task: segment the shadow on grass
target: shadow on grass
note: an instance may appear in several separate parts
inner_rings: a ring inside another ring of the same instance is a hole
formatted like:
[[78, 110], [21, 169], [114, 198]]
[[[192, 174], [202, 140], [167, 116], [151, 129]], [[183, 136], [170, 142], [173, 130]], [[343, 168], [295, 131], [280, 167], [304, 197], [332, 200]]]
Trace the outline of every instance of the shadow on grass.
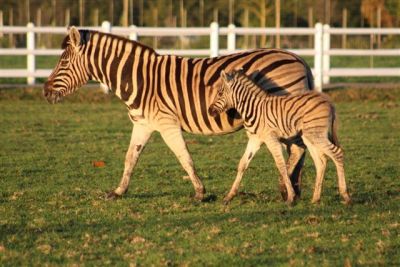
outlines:
[[104, 199], [106, 201], [115, 201], [125, 199], [125, 200], [130, 199], [150, 199], [171, 196], [171, 193], [163, 192], [159, 192], [149, 193], [151, 192], [129, 194], [127, 192], [122, 195], [119, 195], [113, 194], [111, 198], [110, 195], [114, 191], [108, 192], [106, 191], [101, 194], [100, 199]]
[[207, 196], [200, 202], [209, 203], [211, 203], [216, 201], [217, 199], [217, 195], [213, 194], [211, 194]]
[[[102, 194], [98, 198], [103, 199], [109, 201], [115, 201], [121, 199], [153, 199], [172, 196], [173, 193], [161, 192], [152, 192], [138, 193], [130, 194], [126, 193], [122, 195], [119, 195], [113, 194], [113, 190], [109, 192], [102, 192]], [[209, 203], [215, 202], [217, 199], [217, 195], [213, 194], [209, 194], [201, 201], [196, 200], [194, 199], [194, 195], [190, 195], [189, 198], [196, 202]], [[111, 193], [112, 197], [109, 197]]]

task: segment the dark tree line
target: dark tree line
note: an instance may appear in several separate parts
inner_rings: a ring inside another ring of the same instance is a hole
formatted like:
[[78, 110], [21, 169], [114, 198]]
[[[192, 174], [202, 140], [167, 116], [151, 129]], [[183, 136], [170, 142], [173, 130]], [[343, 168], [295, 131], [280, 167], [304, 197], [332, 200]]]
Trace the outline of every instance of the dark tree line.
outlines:
[[72, 25], [98, 25], [104, 20], [108, 20], [114, 25], [163, 26], [207, 26], [213, 21], [217, 21], [222, 25], [233, 23], [239, 26], [271, 27], [276, 25], [276, 5], [280, 6], [280, 27], [294, 27], [299, 26], [306, 27], [318, 21], [330, 24], [334, 26], [342, 26], [346, 15], [346, 23], [348, 27], [380, 26], [385, 27], [400, 27], [400, 0], [264, 0], [71, 0], [1, 0], [0, 9], [2, 13], [4, 25], [25, 25], [30, 21], [36, 24], [64, 26], [68, 24]]
[[[208, 27], [212, 21], [217, 21], [222, 27], [232, 23], [239, 27], [313, 27], [316, 22], [327, 23], [334, 27], [400, 27], [400, 0], [227, 0], [0, 0], [0, 25], [26, 25], [29, 21], [38, 26], [65, 26], [69, 25], [88, 26], [99, 26], [101, 22], [107, 20], [114, 26], [127, 26], [133, 24], [139, 26], [179, 27]], [[246, 48], [255, 47], [312, 47], [313, 41], [311, 36], [273, 38], [266, 36], [246, 36], [237, 37], [238, 47]], [[394, 47], [398, 43], [397, 38], [392, 36], [380, 37], [335, 36], [331, 43], [335, 46], [369, 48], [377, 46]], [[139, 40], [155, 48], [166, 47], [193, 47], [204, 48], [208, 46], [208, 38], [195, 38], [143, 37]], [[0, 47], [25, 47], [25, 36], [16, 34], [0, 35]], [[60, 42], [57, 37], [37, 34], [37, 46], [44, 47], [53, 47]], [[225, 41], [222, 37], [221, 46], [225, 46]]]

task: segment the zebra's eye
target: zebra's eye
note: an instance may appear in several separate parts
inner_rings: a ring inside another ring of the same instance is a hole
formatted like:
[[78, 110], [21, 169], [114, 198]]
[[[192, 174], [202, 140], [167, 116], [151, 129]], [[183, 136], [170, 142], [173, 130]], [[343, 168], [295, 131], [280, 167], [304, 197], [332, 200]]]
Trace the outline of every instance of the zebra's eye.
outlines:
[[61, 61], [61, 65], [64, 66], [68, 66], [69, 62], [70, 61], [66, 59], [62, 59]]

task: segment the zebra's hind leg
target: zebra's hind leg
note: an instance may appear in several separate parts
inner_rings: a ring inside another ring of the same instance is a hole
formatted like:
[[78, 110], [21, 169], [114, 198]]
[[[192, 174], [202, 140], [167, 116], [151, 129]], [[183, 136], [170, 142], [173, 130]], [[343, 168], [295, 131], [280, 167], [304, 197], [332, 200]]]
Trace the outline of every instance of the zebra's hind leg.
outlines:
[[286, 202], [289, 204], [293, 203], [295, 195], [290, 179], [288, 175], [287, 169], [284, 157], [282, 151], [281, 143], [279, 141], [275, 136], [268, 136], [265, 141], [265, 142], [273, 157], [275, 161], [277, 167], [279, 171], [285, 185], [287, 192], [287, 198]]
[[115, 190], [107, 194], [107, 199], [114, 199], [120, 196], [126, 192], [128, 188], [130, 182], [130, 178], [133, 170], [144, 147], [148, 141], [153, 131], [153, 130], [144, 125], [136, 124], [133, 128], [130, 143], [125, 159], [125, 165], [123, 175], [119, 185]]
[[262, 142], [257, 136], [248, 134], [249, 139], [248, 142], [246, 149], [239, 163], [237, 171], [237, 175], [235, 180], [230, 190], [230, 191], [224, 199], [224, 203], [227, 204], [230, 202], [237, 193], [240, 185], [241, 180], [246, 169], [247, 169], [250, 162], [259, 149], [262, 143]]
[[310, 141], [316, 138], [314, 137], [310, 137], [305, 134], [304, 134], [303, 138], [304, 142], [308, 149], [313, 160], [316, 170], [316, 176], [313, 196], [312, 201], [312, 203], [316, 203], [320, 201], [321, 194], [322, 190], [322, 185], [327, 161], [325, 156], [319, 144], [312, 141]]
[[[289, 155], [287, 162], [288, 175], [289, 175], [291, 182], [297, 198], [301, 197], [301, 180], [302, 170], [304, 165], [305, 155], [305, 151], [304, 144], [291, 144], [287, 146], [287, 150]], [[286, 201], [287, 195], [286, 190], [282, 191], [285, 188], [281, 186], [281, 190], [282, 198]]]
[[346, 205], [351, 203], [351, 199], [347, 191], [346, 180], [345, 182], [344, 163], [344, 154], [342, 148], [328, 141], [328, 143], [323, 147], [324, 153], [330, 157], [334, 162], [337, 170], [339, 192], [343, 199]]
[[164, 130], [161, 130], [160, 133], [163, 139], [170, 149], [171, 149], [190, 178], [195, 190], [195, 199], [199, 200], [203, 200], [205, 193], [205, 189], [199, 177], [197, 176], [192, 159], [189, 153], [185, 142], [182, 135], [182, 131], [179, 125], [172, 125], [164, 127]]

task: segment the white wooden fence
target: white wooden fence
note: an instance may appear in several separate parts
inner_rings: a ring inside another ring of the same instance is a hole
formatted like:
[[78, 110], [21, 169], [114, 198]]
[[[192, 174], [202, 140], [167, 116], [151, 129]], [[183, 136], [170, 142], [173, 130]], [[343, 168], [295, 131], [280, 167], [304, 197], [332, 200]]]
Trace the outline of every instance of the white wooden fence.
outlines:
[[[316, 86], [320, 91], [324, 84], [329, 84], [330, 77], [345, 76], [400, 76], [400, 68], [330, 68], [330, 56], [400, 56], [400, 49], [330, 49], [330, 35], [400, 35], [400, 28], [331, 28], [318, 22], [313, 28], [239, 28], [232, 25], [221, 27], [215, 22], [211, 23], [210, 27], [175, 28], [169, 27], [162, 28], [148, 27], [111, 27], [110, 22], [104, 21], [101, 27], [84, 27], [88, 29], [98, 30], [128, 36], [132, 40], [137, 40], [142, 36], [210, 36], [210, 42], [209, 49], [158, 49], [157, 52], [161, 54], [167, 54], [209, 56], [213, 57], [243, 51], [236, 48], [236, 36], [241, 35], [292, 35], [314, 36], [314, 48], [306, 49], [289, 49], [300, 56], [314, 56], [313, 72]], [[0, 48], [0, 61], [2, 55], [22, 55], [27, 56], [27, 69], [0, 69], [0, 78], [9, 77], [27, 77], [27, 84], [34, 84], [37, 77], [47, 77], [52, 71], [48, 69], [36, 69], [35, 57], [39, 55], [60, 55], [62, 51], [58, 49], [36, 49], [35, 44], [35, 34], [42, 33], [59, 34], [66, 35], [66, 27], [34, 27], [33, 23], [29, 23], [26, 27], [10, 26], [0, 26], [0, 35], [9, 33], [26, 34], [27, 42], [27, 48]], [[219, 43], [219, 36], [227, 36], [227, 49], [221, 49]]]

